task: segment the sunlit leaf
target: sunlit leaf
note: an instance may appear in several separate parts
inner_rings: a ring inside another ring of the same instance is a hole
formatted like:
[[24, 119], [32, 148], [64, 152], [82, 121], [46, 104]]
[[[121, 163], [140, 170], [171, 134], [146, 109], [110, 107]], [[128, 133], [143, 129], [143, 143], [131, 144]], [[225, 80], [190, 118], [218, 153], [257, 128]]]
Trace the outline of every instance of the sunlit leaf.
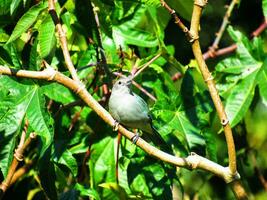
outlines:
[[64, 104], [72, 102], [75, 100], [73, 93], [70, 90], [63, 86], [59, 84], [55, 83], [51, 83], [41, 87], [42, 92], [50, 98], [58, 102], [60, 102]]
[[98, 192], [90, 188], [85, 187], [85, 186], [78, 183], [77, 183], [74, 188], [79, 191], [81, 196], [86, 196], [94, 198], [94, 199], [99, 200], [101, 199], [98, 193], [96, 193]]
[[38, 36], [40, 47], [40, 56], [43, 58], [47, 57], [50, 53], [54, 47], [56, 43], [55, 32], [54, 34], [55, 28], [55, 26], [53, 21], [50, 15], [47, 15], [45, 19], [42, 23], [39, 29], [39, 36]]
[[12, 15], [16, 9], [17, 9], [19, 5], [22, 0], [12, 0], [12, 2], [10, 6], [10, 14]]
[[267, 0], [262, 0], [262, 7], [263, 13], [265, 17], [266, 19], [267, 17]]
[[31, 26], [36, 20], [40, 12], [46, 8], [47, 7], [47, 3], [41, 3], [34, 6], [23, 15], [17, 23], [7, 43], [9, 43], [15, 40], [20, 37], [22, 33], [26, 31], [27, 29], [31, 27]]

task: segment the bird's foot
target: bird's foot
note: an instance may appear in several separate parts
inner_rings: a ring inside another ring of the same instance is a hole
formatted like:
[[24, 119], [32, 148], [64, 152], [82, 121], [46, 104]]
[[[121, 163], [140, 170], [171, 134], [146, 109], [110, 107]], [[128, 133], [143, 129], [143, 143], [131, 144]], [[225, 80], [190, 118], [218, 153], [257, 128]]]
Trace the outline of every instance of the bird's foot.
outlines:
[[131, 142], [132, 140], [133, 144], [136, 144], [137, 140], [138, 142], [139, 137], [140, 137], [138, 133], [137, 133], [131, 138]]
[[119, 122], [115, 120], [113, 127], [113, 131], [117, 131], [119, 127]]

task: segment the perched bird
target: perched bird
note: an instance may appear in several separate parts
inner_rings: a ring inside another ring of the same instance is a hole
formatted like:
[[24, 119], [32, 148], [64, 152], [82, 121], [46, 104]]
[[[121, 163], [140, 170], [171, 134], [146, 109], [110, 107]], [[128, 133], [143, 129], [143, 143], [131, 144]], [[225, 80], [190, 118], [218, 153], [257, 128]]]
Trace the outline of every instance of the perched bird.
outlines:
[[[112, 89], [111, 95], [109, 101], [109, 105], [108, 103], [110, 113], [117, 122], [127, 127], [139, 129], [148, 134], [146, 134], [152, 142], [156, 145], [164, 146], [168, 146], [167, 144], [153, 126], [151, 117], [149, 114], [149, 109], [147, 104], [141, 97], [134, 93], [133, 93], [131, 89], [132, 81], [131, 77], [123, 77], [116, 81]], [[132, 139], [134, 143], [138, 140], [139, 134], [135, 134], [137, 135]], [[166, 149], [169, 151], [171, 148]]]

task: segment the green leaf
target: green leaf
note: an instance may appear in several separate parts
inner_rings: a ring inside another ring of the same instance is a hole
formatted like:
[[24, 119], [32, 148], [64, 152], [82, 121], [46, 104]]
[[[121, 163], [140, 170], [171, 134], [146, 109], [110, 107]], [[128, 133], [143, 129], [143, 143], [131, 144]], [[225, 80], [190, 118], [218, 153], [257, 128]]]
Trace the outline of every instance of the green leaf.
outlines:
[[261, 98], [262, 98], [263, 103], [267, 106], [267, 59], [266, 59], [263, 64], [260, 71], [259, 70], [259, 74], [257, 78], [258, 82], [259, 89]]
[[60, 156], [59, 158], [55, 157], [54, 160], [57, 163], [59, 163], [68, 167], [72, 173], [75, 177], [77, 176], [78, 168], [76, 160], [73, 156], [70, 151], [66, 149]]
[[39, 86], [35, 85], [37, 86], [34, 86], [31, 92], [30, 97], [29, 107], [27, 110], [27, 116], [30, 125], [37, 134], [37, 135], [41, 136], [44, 145], [42, 147], [41, 152], [41, 156], [47, 148], [48, 148], [51, 143], [53, 139], [54, 133], [53, 124], [53, 120], [47, 111], [45, 107], [45, 102], [44, 97], [39, 89]]
[[40, 3], [34, 6], [30, 9], [20, 18], [15, 27], [8, 41], [7, 40], [7, 44], [15, 40], [20, 37], [22, 33], [24, 33], [27, 29], [31, 27], [36, 20], [39, 15], [39, 13], [43, 10], [47, 8], [47, 3]]
[[4, 46], [4, 48], [8, 53], [12, 61], [13, 65], [13, 67], [18, 68], [16, 69], [21, 69], [22, 65], [21, 63], [21, 59], [17, 49], [14, 44], [8, 44]]
[[1, 0], [0, 3], [0, 15], [4, 15], [8, 13], [10, 10], [10, 6], [11, 0]]
[[[90, 170], [94, 175], [91, 180], [93, 181], [93, 185], [98, 185], [102, 183], [110, 182], [114, 182], [116, 181], [115, 176], [116, 178], [115, 171], [115, 151], [114, 153], [115, 146], [114, 148], [115, 141], [114, 139], [110, 137], [106, 137], [97, 143], [93, 144], [91, 150], [95, 153], [91, 155], [91, 159], [89, 161]], [[115, 194], [111, 191], [107, 189], [104, 189], [101, 193], [100, 195], [105, 199], [117, 199]], [[98, 188], [94, 188], [92, 189], [96, 189]]]
[[249, 108], [254, 96], [255, 87], [257, 83], [257, 74], [259, 73], [262, 63], [256, 60], [253, 56], [259, 58], [258, 51], [256, 51], [260, 43], [255, 43], [257, 46], [253, 46], [249, 41], [242, 33], [238, 31], [234, 31], [232, 27], [229, 27], [228, 30], [231, 36], [237, 43], [237, 51], [236, 56], [233, 56], [222, 61], [216, 66], [216, 71], [221, 73], [220, 74], [223, 78], [222, 85], [218, 84], [219, 89], [221, 94], [226, 99], [225, 108], [227, 115], [230, 121], [232, 127], [233, 127], [242, 120]]
[[12, 16], [14, 12], [18, 7], [19, 5], [22, 0], [12, 0], [12, 3], [10, 5], [10, 13]]
[[94, 190], [90, 188], [85, 187], [85, 186], [78, 183], [76, 183], [74, 187], [75, 189], [79, 191], [81, 196], [85, 196], [94, 198], [95, 200], [99, 200], [101, 199], [99, 195], [96, 190]]
[[201, 129], [207, 125], [209, 111], [210, 112], [213, 110], [211, 100], [207, 92], [201, 93], [197, 92], [198, 88], [195, 86], [191, 70], [187, 70], [182, 85], [180, 93], [181, 95], [169, 86], [167, 87], [162, 84], [163, 81], [157, 80], [154, 86], [158, 99], [153, 108], [152, 111], [156, 118], [153, 122], [155, 121], [157, 127], [160, 127], [159, 131], [162, 133], [163, 137], [167, 135], [170, 141], [175, 148], [181, 153], [187, 154], [187, 151], [192, 151], [192, 149], [199, 150], [205, 147], [205, 141], [201, 133], [202, 133]]
[[57, 83], [52, 83], [41, 87], [42, 92], [51, 99], [56, 100], [54, 101], [60, 102], [64, 104], [66, 104], [74, 101], [75, 99], [73, 93], [67, 88]]
[[48, 13], [46, 17], [44, 20], [41, 25], [39, 29], [39, 33], [38, 38], [40, 46], [40, 54], [41, 58], [44, 58], [48, 56], [54, 47], [56, 43], [55, 32], [55, 26], [53, 21], [50, 15]]
[[0, 95], [0, 134], [1, 132], [0, 139], [0, 146], [1, 144], [0, 153], [0, 157], [1, 161], [0, 164], [0, 168], [5, 178], [6, 177], [9, 167], [13, 158], [13, 154], [15, 146], [16, 138], [20, 129], [21, 124], [28, 106], [27, 93], [30, 91], [25, 90], [25, 88], [17, 85], [14, 81], [7, 77], [0, 76], [0, 86], [1, 90]]
[[189, 21], [191, 20], [191, 17], [193, 9], [193, 0], [186, 0], [188, 1], [180, 0], [173, 1], [171, 0], [166, 0], [167, 4], [173, 8], [178, 14], [184, 18]]
[[56, 183], [56, 179], [55, 168], [54, 163], [50, 161], [51, 155], [51, 148], [49, 148], [41, 158], [38, 163], [38, 174], [40, 178], [40, 182], [43, 190], [48, 198], [49, 199], [53, 200], [57, 200], [58, 199], [57, 194], [57, 189], [55, 185]]
[[203, 135], [205, 139], [206, 143], [206, 147], [207, 157], [211, 160], [215, 162], [217, 162], [217, 153], [218, 153], [216, 140], [215, 133], [209, 128], [207, 128], [203, 130]]
[[39, 55], [37, 49], [38, 44], [38, 40], [35, 40], [32, 47], [31, 48], [29, 62], [29, 69], [35, 71], [39, 71], [40, 69], [41, 64], [42, 60]]
[[142, 6], [138, 7], [137, 11], [133, 13], [133, 17], [130, 19], [132, 20], [122, 21], [124, 23], [114, 24], [114, 25], [112, 29], [113, 33], [113, 37], [117, 46], [122, 45], [123, 48], [126, 44], [128, 44], [135, 45], [143, 47], [153, 47], [158, 46], [159, 43], [155, 33], [157, 28], [155, 24], [151, 23], [152, 17], [146, 7], [142, 5]]
[[103, 184], [99, 184], [99, 186], [110, 190], [115, 193], [117, 197], [121, 200], [125, 200], [129, 199], [129, 198], [125, 190], [121, 186], [116, 183], [101, 183]]
[[[24, 84], [17, 82], [9, 77], [3, 76], [5, 77], [1, 77], [0, 84], [2, 84], [7, 90], [11, 92], [12, 99], [14, 98], [13, 102], [15, 102], [14, 107], [17, 110], [13, 112], [3, 112], [7, 115], [2, 119], [6, 118], [16, 119], [16, 115], [20, 115], [21, 118], [19, 122], [20, 124], [25, 114], [27, 114], [27, 118], [31, 127], [36, 134], [40, 136], [43, 142], [43, 147], [42, 145], [41, 153], [43, 153], [51, 143], [54, 134], [53, 125], [53, 120], [48, 113], [45, 107], [45, 101], [44, 97], [39, 89], [39, 87], [31, 82]], [[8, 122], [7, 123], [10, 127], [15, 129], [19, 125], [12, 124], [12, 122], [10, 126]]]
[[265, 19], [267, 18], [267, 0], [262, 0], [262, 8]]

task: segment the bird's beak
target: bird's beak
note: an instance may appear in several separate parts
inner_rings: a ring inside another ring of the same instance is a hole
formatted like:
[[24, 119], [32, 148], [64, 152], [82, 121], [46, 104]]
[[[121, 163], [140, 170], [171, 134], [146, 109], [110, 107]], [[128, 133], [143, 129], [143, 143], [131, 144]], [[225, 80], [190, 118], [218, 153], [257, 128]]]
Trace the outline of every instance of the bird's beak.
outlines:
[[132, 79], [128, 79], [130, 80], [127, 80], [126, 85], [129, 86], [132, 84]]
[[134, 78], [130, 75], [126, 78], [128, 79], [126, 83], [127, 86], [130, 86], [132, 83], [132, 79]]

